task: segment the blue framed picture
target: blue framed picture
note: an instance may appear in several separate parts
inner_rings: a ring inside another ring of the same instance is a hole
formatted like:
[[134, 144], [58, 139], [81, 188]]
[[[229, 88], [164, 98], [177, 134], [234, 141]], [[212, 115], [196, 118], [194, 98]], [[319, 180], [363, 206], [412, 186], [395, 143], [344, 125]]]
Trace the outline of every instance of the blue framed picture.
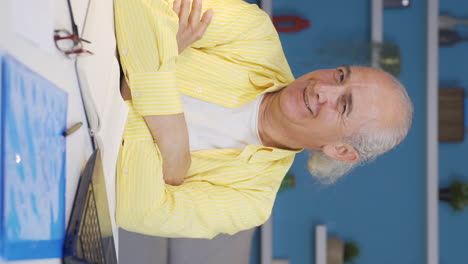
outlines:
[[28, 68], [9, 55], [0, 55], [0, 106], [1, 110], [0, 135], [0, 214], [0, 254], [3, 259], [10, 260], [46, 258], [58, 258], [62, 256], [62, 250], [65, 231], [65, 183], [66, 161], [66, 142], [62, 134], [66, 128], [68, 96], [66, 92]]

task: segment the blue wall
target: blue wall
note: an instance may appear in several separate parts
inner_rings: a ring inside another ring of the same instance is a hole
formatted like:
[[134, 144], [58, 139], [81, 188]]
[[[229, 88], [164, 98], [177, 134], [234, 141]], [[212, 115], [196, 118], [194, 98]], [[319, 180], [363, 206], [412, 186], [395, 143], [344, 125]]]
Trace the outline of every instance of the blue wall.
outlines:
[[[440, 241], [440, 263], [464, 263], [468, 262], [468, 228], [466, 228], [468, 221], [468, 211], [460, 213], [455, 212], [445, 203], [440, 205], [439, 221]], [[440, 87], [464, 87], [466, 97], [468, 85], [468, 42], [448, 48], [439, 48], [439, 69]], [[448, 186], [453, 179], [462, 179], [468, 182], [468, 160], [467, 158], [468, 142], [466, 139], [463, 143], [447, 144], [439, 144], [439, 165], [440, 185], [443, 187]], [[447, 14], [468, 18], [468, 1], [445, 0], [440, 2], [440, 13]], [[458, 28], [458, 32], [468, 37], [468, 26]]]
[[[367, 166], [358, 168], [335, 185], [325, 186], [318, 184], [308, 173], [305, 166], [307, 158], [305, 153], [298, 157], [292, 169], [297, 178], [297, 188], [279, 194], [274, 210], [274, 255], [278, 258], [288, 258], [293, 264], [314, 263], [314, 228], [316, 224], [326, 224], [330, 235], [336, 235], [348, 240], [355, 240], [360, 246], [362, 255], [356, 262], [361, 264], [388, 263], [410, 264], [423, 263], [425, 258], [425, 163], [424, 158], [425, 144], [425, 34], [426, 5], [414, 0], [410, 9], [384, 10], [384, 40], [399, 45], [402, 58], [402, 71], [399, 78], [407, 88], [415, 107], [414, 125], [404, 143], [394, 150]], [[311, 28], [298, 34], [282, 34], [281, 39], [294, 74], [298, 76], [322, 66], [315, 60], [318, 55], [316, 51], [332, 40], [368, 41], [370, 34], [370, 1], [321, 1], [295, 0], [293, 8], [290, 0], [275, 1], [275, 13], [293, 13], [309, 18], [312, 23]], [[312, 63], [310, 67], [303, 67], [305, 58]]]
[[[402, 58], [402, 71], [399, 78], [406, 87], [415, 107], [413, 126], [406, 140], [397, 148], [367, 166], [358, 168], [335, 185], [327, 186], [319, 185], [306, 170], [307, 153], [298, 156], [291, 170], [297, 176], [297, 187], [278, 194], [273, 213], [274, 229], [274, 258], [288, 258], [294, 264], [314, 263], [314, 227], [318, 224], [326, 224], [331, 235], [336, 235], [348, 240], [355, 240], [361, 247], [361, 257], [354, 263], [365, 264], [408, 264], [425, 263], [426, 226], [425, 211], [425, 150], [426, 86], [425, 82], [426, 58], [426, 2], [413, 0], [410, 9], [385, 9], [384, 14], [384, 41], [399, 45]], [[320, 53], [332, 41], [369, 41], [370, 29], [369, 0], [335, 0], [321, 1], [299, 0], [274, 0], [274, 15], [297, 15], [308, 18], [312, 25], [308, 30], [293, 34], [279, 34], [287, 57], [296, 77], [322, 67], [334, 67], [348, 62], [350, 53], [346, 48], [334, 51], [343, 53], [325, 61]], [[440, 203], [440, 264], [465, 263], [468, 258], [468, 228], [464, 228], [468, 220], [468, 212], [456, 213], [446, 204]], [[468, 88], [468, 41], [451, 48], [440, 48], [440, 87], [455, 86]], [[446, 186], [455, 178], [468, 180], [467, 141], [456, 144], [440, 144], [440, 186]], [[462, 17], [468, 15], [468, 1], [458, 0], [440, 0], [440, 12]], [[251, 263], [259, 263], [259, 254], [253, 254]], [[258, 233], [254, 245], [254, 252], [258, 252]], [[468, 27], [458, 29], [468, 37]]]
[[[412, 1], [412, 5], [409, 9], [384, 10], [384, 40], [399, 45], [402, 58], [402, 71], [399, 78], [407, 88], [415, 107], [415, 113], [413, 126], [406, 140], [397, 148], [367, 166], [358, 168], [335, 185], [327, 186], [320, 185], [311, 177], [306, 168], [307, 153], [298, 156], [291, 170], [297, 176], [297, 187], [278, 194], [273, 214], [274, 228], [274, 258], [288, 258], [294, 264], [314, 263], [314, 229], [316, 224], [326, 224], [330, 235], [336, 235], [348, 240], [355, 240], [361, 247], [361, 256], [355, 263], [366, 264], [385, 263], [413, 264], [425, 262], [425, 93], [426, 4], [421, 1]], [[299, 0], [275, 0], [274, 5], [274, 15], [293, 14], [308, 18], [312, 25], [308, 30], [294, 34], [280, 34], [284, 50], [296, 77], [321, 67], [338, 66], [347, 60], [349, 53], [344, 45], [343, 54], [330, 61], [323, 61], [319, 53], [331, 41], [368, 41], [370, 34], [370, 0], [335, 0], [321, 1]]]

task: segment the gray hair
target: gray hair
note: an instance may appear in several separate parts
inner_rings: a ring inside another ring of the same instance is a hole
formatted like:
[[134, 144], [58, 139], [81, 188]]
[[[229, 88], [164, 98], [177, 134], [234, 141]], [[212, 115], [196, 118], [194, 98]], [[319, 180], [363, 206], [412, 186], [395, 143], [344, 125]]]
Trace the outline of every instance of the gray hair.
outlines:
[[324, 154], [322, 151], [316, 150], [311, 151], [311, 154], [307, 164], [310, 173], [322, 183], [329, 184], [336, 182], [339, 178], [349, 172], [358, 165], [363, 165], [372, 161], [382, 154], [390, 150], [403, 141], [407, 134], [411, 126], [413, 114], [413, 105], [403, 85], [393, 76], [385, 72], [396, 88], [400, 103], [403, 107], [403, 114], [401, 115], [400, 126], [392, 128], [381, 129], [377, 129], [373, 127], [366, 127], [348, 137], [342, 139], [341, 142], [347, 143], [354, 147], [359, 154], [359, 160], [353, 163], [336, 160]]

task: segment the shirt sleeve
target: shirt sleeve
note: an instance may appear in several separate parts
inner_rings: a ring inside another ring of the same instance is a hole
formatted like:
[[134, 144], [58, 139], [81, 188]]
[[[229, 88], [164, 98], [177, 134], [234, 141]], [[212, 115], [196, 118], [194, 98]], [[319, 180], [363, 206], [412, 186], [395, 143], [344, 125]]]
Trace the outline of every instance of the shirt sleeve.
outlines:
[[[287, 169], [287, 166], [263, 166], [254, 170], [243, 167], [229, 166], [209, 172], [213, 175], [233, 175], [230, 177], [251, 178], [238, 184], [226, 185], [215, 184], [198, 176], [194, 179], [187, 178], [185, 183], [179, 186], [165, 185], [162, 175], [161, 158], [157, 149], [141, 145], [146, 143], [138, 141], [136, 142], [126, 142], [123, 151], [119, 157], [117, 172], [116, 222], [122, 228], [129, 231], [150, 235], [166, 237], [212, 238], [221, 233], [232, 234], [261, 225], [269, 218], [282, 177]], [[260, 174], [265, 183], [258, 184]], [[250, 177], [246, 177], [242, 173], [248, 173]]]
[[[137, 213], [117, 208], [116, 218], [118, 226], [128, 231], [163, 237], [175, 238], [179, 237], [211, 239], [221, 233], [232, 234], [261, 225], [269, 218], [275, 197], [275, 193], [266, 193], [251, 189], [237, 189], [226, 186], [220, 186], [201, 181], [195, 181], [176, 186], [167, 185], [160, 200], [152, 200], [154, 203], [148, 207], [146, 211], [141, 211]], [[126, 191], [125, 196], [120, 197], [121, 201], [137, 207], [139, 202], [144, 204], [145, 200], [131, 200], [132, 193]]]
[[178, 51], [176, 36], [178, 29], [178, 17], [172, 9], [172, 4], [165, 0], [116, 0], [115, 5], [115, 17], [116, 35], [121, 64], [131, 90], [133, 107], [143, 116], [154, 115], [164, 115], [181, 113], [183, 109], [176, 81], [176, 62]]
[[242, 41], [266, 39], [280, 39], [272, 24], [271, 19], [266, 13], [255, 4], [250, 4], [244, 1], [236, 0], [203, 0], [203, 11], [209, 9], [213, 9], [214, 15], [210, 25], [201, 39], [195, 42], [190, 46], [193, 48], [209, 48], [216, 47], [238, 41]]
[[[229, 107], [238, 107], [248, 100], [252, 100], [261, 91], [273, 91], [281, 88], [292, 82], [294, 78], [283, 51], [279, 37], [269, 16], [257, 6], [238, 0], [204, 0], [203, 5], [205, 9], [212, 8], [214, 12], [213, 20], [202, 38], [194, 43], [178, 56], [178, 75], [185, 77], [179, 79], [181, 91], [185, 94]], [[209, 92], [203, 93], [198, 92], [198, 87], [207, 87]]]
[[274, 201], [275, 194], [252, 189], [237, 189], [227, 186], [214, 185], [208, 182], [198, 181], [194, 181], [178, 186], [167, 186], [164, 202], [148, 211], [141, 224], [142, 230], [147, 232], [151, 235], [167, 237], [179, 237], [202, 238], [210, 239], [221, 233], [231, 234], [232, 235], [240, 231], [249, 229], [262, 224], [269, 218]]

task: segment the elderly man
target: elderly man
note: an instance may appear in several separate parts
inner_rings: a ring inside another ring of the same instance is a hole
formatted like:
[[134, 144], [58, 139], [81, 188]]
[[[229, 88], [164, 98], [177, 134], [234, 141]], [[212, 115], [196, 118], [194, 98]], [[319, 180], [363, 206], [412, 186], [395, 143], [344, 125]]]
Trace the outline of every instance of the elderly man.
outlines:
[[131, 108], [117, 165], [117, 198], [116, 219], [119, 226], [130, 231], [159, 236], [176, 237], [211, 238], [220, 233], [231, 234], [263, 224], [269, 218], [280, 183], [293, 162], [295, 154], [306, 148], [315, 151], [309, 163], [310, 172], [326, 181], [331, 182], [357, 164], [375, 157], [391, 149], [404, 139], [411, 124], [412, 106], [405, 90], [397, 80], [388, 74], [374, 68], [345, 66], [311, 72], [295, 80], [285, 59], [278, 36], [268, 16], [257, 7], [238, 0], [205, 0], [203, 8], [200, 0], [194, 0], [191, 6], [189, 0], [115, 0], [116, 32], [121, 63], [126, 81], [122, 86], [122, 95]]

